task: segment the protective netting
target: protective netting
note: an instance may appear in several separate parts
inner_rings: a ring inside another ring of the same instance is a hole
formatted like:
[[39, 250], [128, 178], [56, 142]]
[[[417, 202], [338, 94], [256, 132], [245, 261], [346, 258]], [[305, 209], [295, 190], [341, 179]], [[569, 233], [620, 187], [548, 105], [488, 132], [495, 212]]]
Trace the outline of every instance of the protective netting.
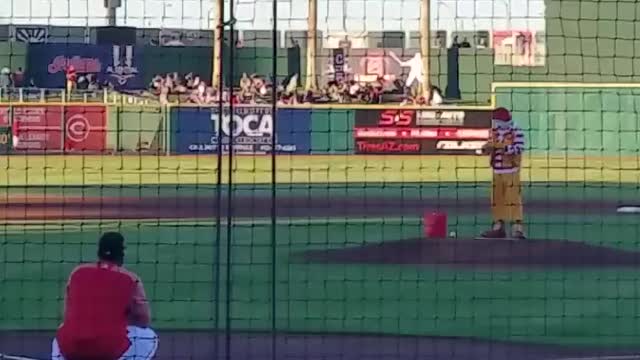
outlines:
[[[142, 278], [152, 311], [151, 327], [160, 337], [156, 359], [634, 359], [639, 352], [640, 325], [638, 308], [640, 177], [636, 28], [640, 6], [634, 1], [400, 0], [285, 1], [107, 0], [6, 0], [0, 10], [0, 184], [2, 191], [0, 239], [0, 359], [50, 358], [56, 329], [62, 323], [65, 284], [73, 267], [95, 259], [98, 237], [106, 231], [120, 231], [126, 238], [125, 266]], [[153, 349], [141, 342], [136, 329], [128, 355], [147, 360]]]

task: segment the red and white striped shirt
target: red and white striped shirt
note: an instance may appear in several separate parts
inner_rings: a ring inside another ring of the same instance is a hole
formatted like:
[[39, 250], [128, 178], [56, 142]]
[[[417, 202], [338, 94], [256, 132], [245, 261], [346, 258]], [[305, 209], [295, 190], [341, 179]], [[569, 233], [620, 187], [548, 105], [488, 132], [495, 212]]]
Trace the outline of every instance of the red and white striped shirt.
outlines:
[[499, 146], [491, 153], [490, 163], [494, 173], [513, 173], [519, 171], [521, 164], [521, 156], [524, 151], [525, 143], [525, 137], [523, 131], [516, 125], [512, 123], [509, 127], [498, 127], [492, 129], [489, 141], [504, 146]]

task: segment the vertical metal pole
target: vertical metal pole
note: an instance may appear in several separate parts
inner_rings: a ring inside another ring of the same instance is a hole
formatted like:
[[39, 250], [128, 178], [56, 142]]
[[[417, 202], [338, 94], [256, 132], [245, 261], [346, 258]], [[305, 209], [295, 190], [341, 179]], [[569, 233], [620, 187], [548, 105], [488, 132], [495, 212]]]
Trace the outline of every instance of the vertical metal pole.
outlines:
[[107, 20], [108, 26], [116, 26], [116, 8], [110, 7], [108, 8], [107, 9]]
[[277, 118], [277, 96], [278, 72], [277, 59], [278, 61], [278, 32], [277, 21], [278, 17], [277, 0], [272, 0], [272, 14], [273, 18], [272, 39], [272, 92], [271, 96], [272, 106], [272, 134], [271, 138], [272, 142], [271, 153], [271, 231], [271, 277], [272, 281], [271, 296], [271, 314], [272, 318], [271, 329], [271, 360], [277, 360], [277, 336], [276, 332], [277, 328], [276, 314], [277, 286], [276, 260], [277, 232], [276, 233], [277, 204], [276, 198], [277, 194], [276, 186], [277, 182], [276, 152], [278, 123]]
[[224, 82], [221, 76], [222, 64], [222, 60], [223, 34], [224, 30], [223, 26], [224, 8], [224, 0], [215, 0], [215, 7], [213, 10], [213, 20], [212, 18], [214, 33], [214, 38], [212, 50], [213, 50], [212, 57], [212, 77], [211, 82], [214, 89], [218, 87], [220, 83]]
[[[234, 141], [233, 135], [234, 131], [233, 121], [231, 121], [229, 128], [231, 129], [228, 135], [229, 139], [228, 164], [227, 224], [226, 245], [226, 262], [227, 266], [226, 277], [226, 320], [225, 337], [226, 359], [231, 360], [231, 307], [232, 285], [232, 256], [233, 215], [233, 171], [234, 149], [233, 143]], [[227, 83], [230, 94], [229, 115], [232, 120], [234, 115], [233, 93], [235, 77], [234, 71], [235, 53], [235, 38], [234, 34], [235, 26], [235, 21], [234, 0], [229, 0], [229, 69]], [[224, 39], [224, 31], [223, 33], [223, 41]]]
[[[124, 150], [122, 149], [121, 136], [122, 122], [121, 115], [122, 107], [118, 106], [114, 106], [116, 115], [116, 135], [115, 133], [116, 139], [116, 153], [119, 153]], [[166, 116], [164, 116], [165, 121], [166, 123]], [[166, 125], [165, 128], [166, 130]], [[166, 140], [166, 135], [165, 138]]]
[[67, 133], [66, 124], [66, 118], [67, 106], [63, 105], [59, 108], [61, 108], [61, 120], [60, 118], [61, 126], [61, 140], [60, 149], [63, 154], [66, 152]]
[[420, 27], [420, 41], [421, 55], [423, 66], [423, 75], [421, 91], [422, 96], [428, 99], [430, 92], [430, 50], [431, 42], [430, 33], [430, 0], [421, 0]]
[[[214, 360], [220, 360], [219, 353], [220, 341], [219, 337], [220, 323], [220, 287], [222, 263], [221, 249], [222, 223], [223, 206], [222, 199], [222, 182], [223, 160], [222, 142], [223, 136], [222, 129], [222, 125], [224, 110], [224, 103], [222, 97], [224, 88], [223, 69], [222, 61], [223, 57], [222, 46], [220, 46], [218, 56], [213, 58], [214, 68], [218, 67], [218, 80], [214, 86], [218, 88], [219, 98], [217, 106], [218, 120], [216, 125], [217, 143], [216, 203], [216, 208], [217, 212], [215, 221], [216, 225], [215, 231], [216, 233], [214, 262], [214, 310]], [[224, 0], [217, 0], [218, 6], [218, 15], [219, 22], [215, 23], [215, 36], [213, 40], [214, 49], [222, 41], [223, 27], [222, 20], [224, 8]], [[214, 109], [210, 109], [213, 116]]]
[[306, 76], [305, 89], [308, 90], [317, 89], [316, 62], [317, 36], [318, 35], [317, 28], [317, 0], [308, 0], [308, 8], [309, 16], [308, 21], [307, 42], [306, 69], [307, 67]]

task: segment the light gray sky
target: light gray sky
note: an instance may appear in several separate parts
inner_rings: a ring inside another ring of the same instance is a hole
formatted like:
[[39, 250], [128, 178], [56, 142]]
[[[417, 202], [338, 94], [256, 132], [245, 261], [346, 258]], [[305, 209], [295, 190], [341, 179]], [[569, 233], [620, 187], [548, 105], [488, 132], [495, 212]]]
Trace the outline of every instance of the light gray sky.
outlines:
[[[452, 31], [520, 29], [539, 31], [544, 30], [544, 0], [431, 0], [431, 28]], [[418, 31], [419, 0], [318, 0], [318, 26], [321, 31], [339, 31], [346, 30], [350, 32], [371, 31]], [[96, 26], [105, 25], [103, 0], [0, 0], [0, 24], [46, 24], [62, 26]], [[118, 24], [137, 27], [201, 29], [211, 29], [213, 0], [123, 0], [124, 6], [118, 10]], [[266, 30], [271, 28], [272, 16], [272, 0], [235, 0], [238, 30]], [[278, 27], [283, 30], [307, 30], [307, 0], [278, 0]]]

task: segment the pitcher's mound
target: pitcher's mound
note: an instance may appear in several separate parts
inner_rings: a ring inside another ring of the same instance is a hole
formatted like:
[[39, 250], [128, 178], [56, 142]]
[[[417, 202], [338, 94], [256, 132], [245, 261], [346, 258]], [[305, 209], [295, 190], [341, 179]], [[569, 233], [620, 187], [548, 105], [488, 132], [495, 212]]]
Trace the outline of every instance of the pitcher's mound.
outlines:
[[574, 268], [597, 267], [635, 267], [640, 265], [640, 253], [587, 244], [582, 242], [561, 240], [516, 240], [470, 239], [408, 239], [340, 249], [309, 251], [294, 255], [293, 260], [298, 261], [318, 263], [355, 264], [436, 265], [451, 267], [496, 268], [569, 267]]

